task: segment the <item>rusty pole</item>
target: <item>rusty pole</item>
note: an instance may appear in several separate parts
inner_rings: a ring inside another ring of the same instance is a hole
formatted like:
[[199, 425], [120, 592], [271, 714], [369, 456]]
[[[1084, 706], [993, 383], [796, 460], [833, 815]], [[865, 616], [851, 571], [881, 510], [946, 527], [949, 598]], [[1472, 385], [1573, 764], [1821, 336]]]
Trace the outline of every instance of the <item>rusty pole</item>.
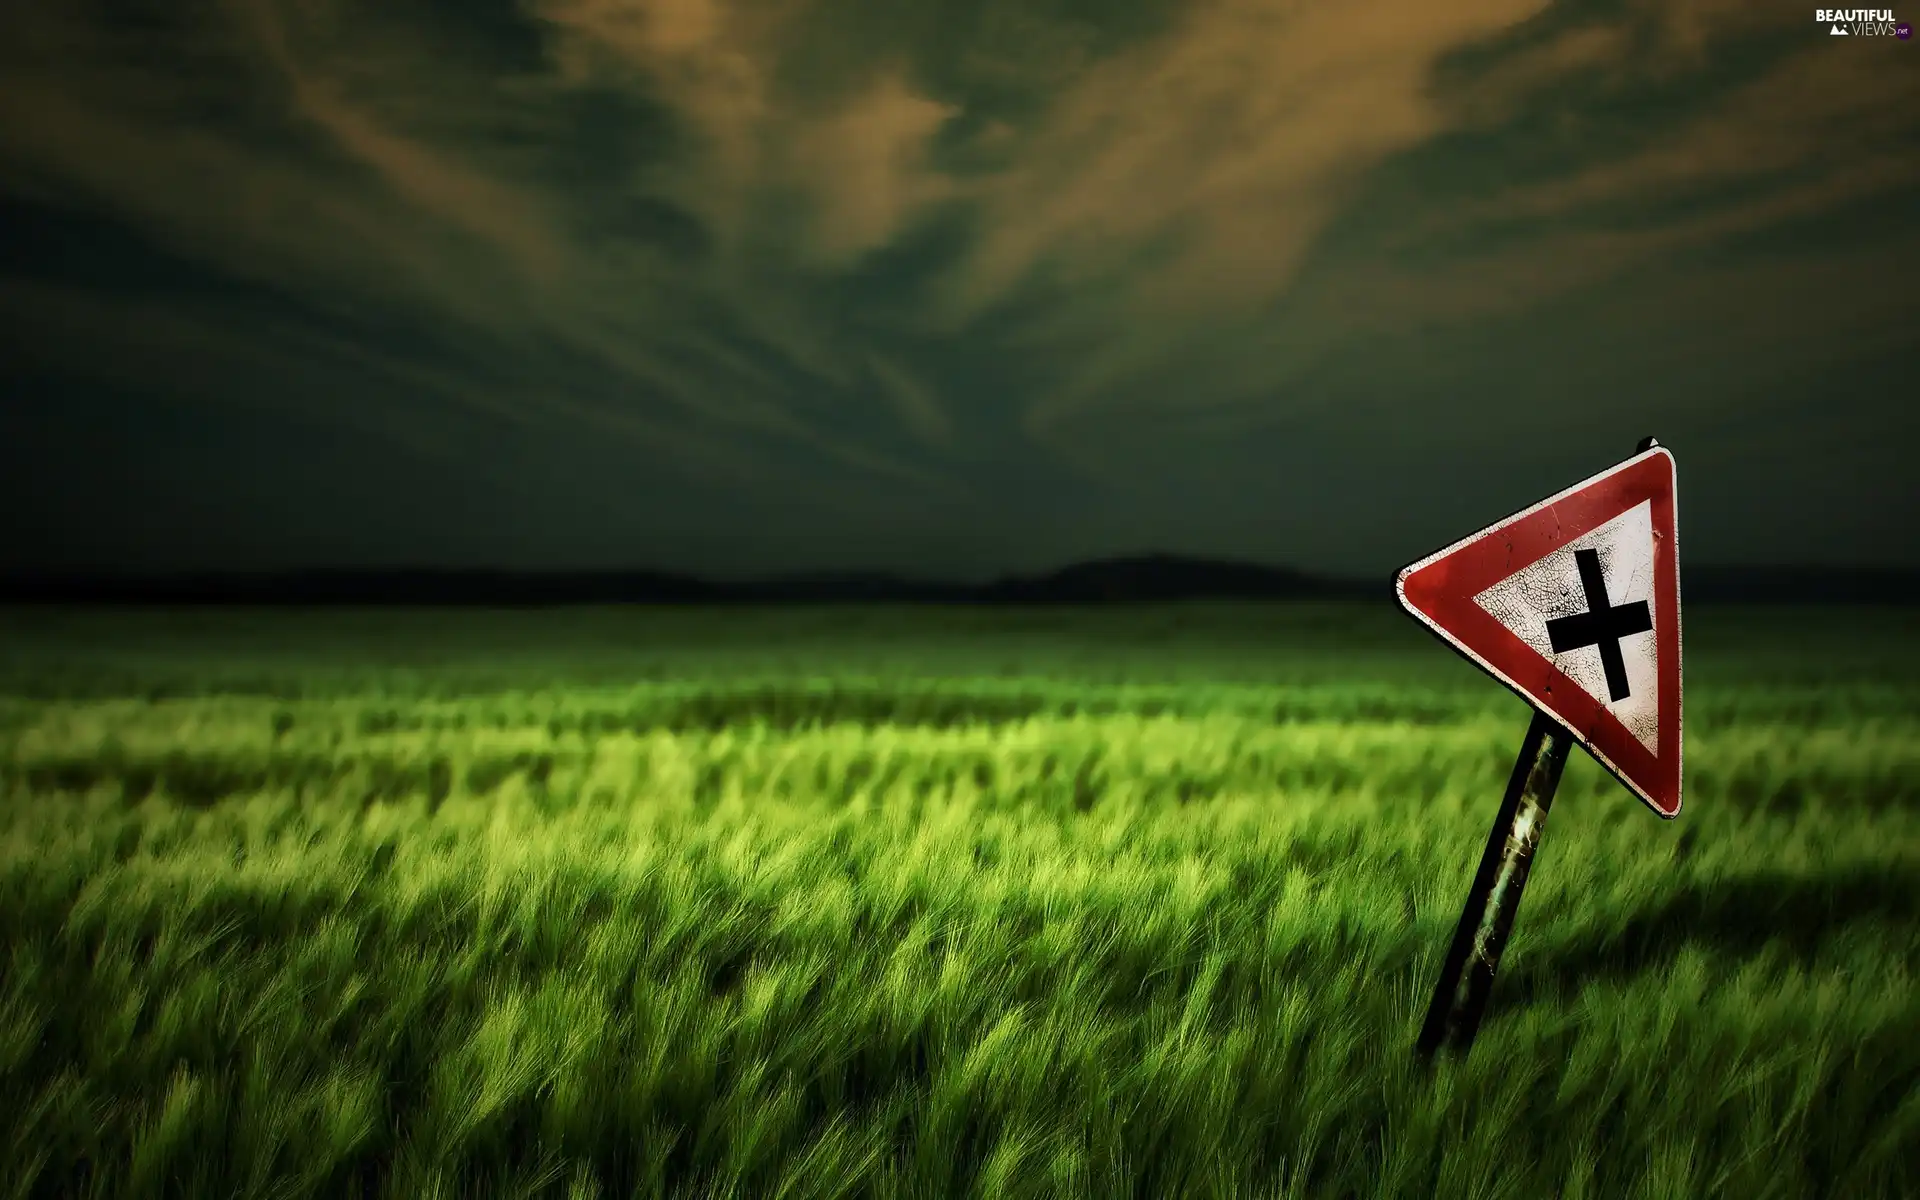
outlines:
[[1551, 802], [1571, 748], [1571, 738], [1556, 722], [1536, 711], [1530, 724], [1439, 978], [1417, 1045], [1420, 1055], [1428, 1058], [1444, 1045], [1455, 1045], [1463, 1055], [1470, 1049], [1482, 1018], [1497, 966], [1508, 937]]

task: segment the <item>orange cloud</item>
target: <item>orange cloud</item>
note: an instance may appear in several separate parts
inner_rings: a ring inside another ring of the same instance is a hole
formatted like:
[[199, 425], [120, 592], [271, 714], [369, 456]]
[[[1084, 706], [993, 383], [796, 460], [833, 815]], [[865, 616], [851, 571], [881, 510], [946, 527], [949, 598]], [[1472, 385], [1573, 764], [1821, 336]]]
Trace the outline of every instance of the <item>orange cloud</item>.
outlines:
[[375, 114], [345, 97], [339, 84], [306, 62], [289, 40], [286, 25], [271, 0], [227, 0], [273, 64], [285, 77], [294, 107], [300, 115], [325, 131], [337, 146], [376, 171], [398, 195], [451, 227], [481, 239], [512, 262], [529, 284], [552, 284], [565, 268], [568, 249], [551, 228], [551, 221], [523, 191], [460, 163], [448, 154], [398, 133]]
[[1632, 202], [1646, 204], [1729, 183], [1811, 168], [1842, 174], [1859, 170], [1877, 148], [1895, 147], [1902, 132], [1920, 125], [1914, 105], [1920, 98], [1920, 76], [1902, 70], [1864, 70], [1846, 55], [1826, 53], [1826, 46], [1793, 57], [1773, 72], [1735, 92], [1707, 112], [1682, 124], [1642, 151], [1542, 184], [1524, 187], [1467, 209], [1462, 215], [1511, 219], [1561, 215], [1609, 203]]
[[[929, 163], [930, 140], [959, 109], [916, 92], [897, 67], [874, 63], [860, 82], [825, 100], [778, 87], [777, 79], [792, 26], [808, 14], [796, 5], [752, 6], [709, 0], [532, 0], [531, 9], [557, 33], [553, 51], [560, 79], [575, 84], [628, 82], [658, 90], [701, 138], [691, 162], [663, 175], [656, 186], [686, 208], [703, 216], [725, 245], [737, 252], [767, 224], [797, 240], [796, 257], [803, 265], [842, 267], [890, 241], [916, 214], [951, 195], [953, 187]], [[796, 224], [783, 200], [798, 195], [806, 211]], [[767, 254], [768, 238], [758, 238], [752, 249]]]
[[1544, 0], [1472, 0], [1445, 6], [1409, 1], [1371, 6], [1362, 12], [1237, 0], [1218, 0], [1192, 11], [1173, 33], [1088, 68], [1023, 139], [1011, 167], [979, 184], [982, 237], [942, 293], [943, 315], [951, 328], [1022, 292], [1037, 289], [1059, 307], [1055, 329], [1083, 364], [1074, 376], [1034, 404], [1028, 425], [1040, 433], [1167, 361], [1209, 324], [1244, 317], [1287, 292], [1306, 253], [1370, 168], [1441, 130], [1445, 114], [1429, 93], [1428, 75], [1443, 54], [1539, 13]]
[[1630, 30], [1621, 24], [1574, 27], [1506, 56], [1452, 88], [1442, 90], [1440, 98], [1452, 120], [1464, 126], [1492, 127], [1521, 115], [1529, 104], [1536, 103], [1540, 93], [1584, 74], [1617, 70], [1632, 52]]
[[822, 264], [845, 264], [889, 243], [915, 214], [955, 194], [955, 185], [928, 165], [928, 142], [960, 110], [914, 94], [896, 73], [887, 75], [845, 108], [796, 133], [784, 164], [786, 174], [810, 190], [813, 208], [805, 245], [811, 259]]
[[[1125, 214], [1099, 243], [1012, 218], [1003, 239], [986, 292], [1009, 285], [1022, 262], [1043, 262], [1048, 253], [1081, 255], [1081, 278], [1104, 269], [1113, 293], [1063, 302], [1085, 320], [1078, 328], [1055, 316], [1053, 333], [1082, 349], [1078, 373], [1029, 409], [1029, 428], [1045, 439], [1069, 438], [1062, 424], [1082, 413], [1118, 408], [1185, 414], [1199, 421], [1221, 405], [1275, 405], [1324, 365], [1361, 344], [1408, 330], [1516, 314], [1685, 253], [1920, 186], [1920, 161], [1904, 151], [1920, 121], [1920, 77], [1885, 63], [1868, 66], [1821, 43], [1673, 125], [1639, 148], [1536, 182], [1490, 189], [1484, 196], [1428, 205], [1423, 216], [1377, 238], [1383, 253], [1327, 268], [1296, 284], [1289, 272], [1339, 199], [1333, 187], [1326, 207], [1270, 205], [1264, 210], [1274, 233], [1263, 248], [1252, 219], [1260, 192], [1202, 191], [1206, 168], [1172, 171], [1158, 191], [1104, 185], [1127, 199], [1104, 207], [1089, 193], [1065, 229], [1098, 229], [1105, 214]], [[1472, 105], [1445, 101], [1455, 119], [1482, 118], [1575, 73], [1629, 71], [1623, 30], [1571, 31], [1490, 68]], [[1752, 18], [1727, 5], [1697, 4], [1664, 16], [1656, 31], [1683, 51], [1713, 31], [1748, 27]], [[1128, 261], [1119, 248], [1142, 243], [1141, 229], [1176, 228], [1158, 215], [1180, 211], [1168, 198], [1204, 197], [1206, 206], [1156, 259]], [[1293, 285], [1286, 316], [1262, 316], [1262, 302]], [[1301, 183], [1338, 178], [1296, 161]], [[1179, 319], [1194, 310], [1210, 314], [1204, 322]], [[1672, 70], [1666, 59], [1645, 70]]]
[[[1437, 212], [1388, 242], [1401, 252], [1434, 241], [1458, 242], [1524, 228], [1537, 231], [1460, 264], [1454, 273], [1422, 276], [1377, 265], [1360, 270], [1347, 306], [1358, 326], [1375, 332], [1392, 323], [1434, 315], [1457, 321], [1514, 311], [1624, 273], [1667, 255], [1766, 230], [1920, 184], [1920, 161], [1901, 149], [1920, 121], [1920, 77], [1897, 69], [1863, 70], [1858, 62], [1823, 45], [1797, 55], [1667, 131], [1662, 138], [1623, 156]], [[1693, 208], [1661, 213], [1680, 201]]]

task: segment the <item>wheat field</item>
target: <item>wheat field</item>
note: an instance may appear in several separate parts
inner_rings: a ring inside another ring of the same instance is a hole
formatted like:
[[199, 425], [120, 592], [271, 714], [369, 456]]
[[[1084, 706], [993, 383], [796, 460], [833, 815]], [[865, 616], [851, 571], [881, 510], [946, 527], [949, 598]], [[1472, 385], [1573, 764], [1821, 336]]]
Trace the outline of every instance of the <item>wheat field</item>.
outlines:
[[1528, 715], [1523, 706], [1381, 605], [1194, 606], [1110, 610], [0, 611], [0, 1115], [6, 1195], [753, 1197], [1914, 1197], [1920, 1179], [1920, 622], [1910, 610], [1689, 611], [1686, 811], [1663, 823], [1577, 751], [1564, 779], [1483, 1031], [1471, 1057], [1418, 1064], [1410, 1045]]

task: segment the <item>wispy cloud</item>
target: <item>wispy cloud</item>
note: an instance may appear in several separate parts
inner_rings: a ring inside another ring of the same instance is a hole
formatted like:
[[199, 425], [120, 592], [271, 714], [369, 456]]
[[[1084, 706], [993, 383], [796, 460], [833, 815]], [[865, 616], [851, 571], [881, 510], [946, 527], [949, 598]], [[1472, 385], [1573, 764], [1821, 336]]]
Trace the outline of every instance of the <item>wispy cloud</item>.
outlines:
[[1018, 161], [986, 186], [984, 232], [958, 281], [953, 303], [970, 313], [1048, 268], [1067, 287], [1124, 279], [1136, 299], [1150, 310], [1174, 316], [1267, 299], [1285, 287], [1307, 246], [1361, 174], [1388, 155], [1438, 131], [1440, 112], [1425, 94], [1428, 70], [1447, 50], [1538, 13], [1542, 0], [1488, 0], [1446, 5], [1407, 3], [1373, 7], [1363, 22], [1344, 10], [1243, 0], [1218, 0], [1194, 9], [1172, 33], [1093, 66], [1071, 83], [1023, 143]]
[[937, 447], [948, 443], [953, 435], [952, 422], [933, 386], [895, 361], [876, 355], [869, 358], [869, 366], [882, 392], [893, 404], [903, 425], [923, 444]]
[[572, 250], [553, 229], [553, 218], [522, 188], [459, 161], [453, 153], [437, 149], [388, 125], [373, 108], [349, 97], [345, 83], [328, 75], [326, 63], [312, 61], [290, 38], [288, 25], [273, 0], [226, 0], [241, 28], [282, 79], [295, 114], [324, 132], [331, 146], [372, 170], [393, 196], [428, 218], [477, 239], [515, 269], [524, 284], [540, 287], [552, 286], [570, 271]]
[[[1633, 6], [1606, 21], [1550, 27], [1538, 6], [1457, 7], [1381, 28], [1413, 32], [1402, 54], [1393, 37], [1339, 39], [1320, 25], [1246, 22], [1231, 5], [1196, 20], [1183, 35], [1110, 67], [1117, 81], [1095, 91], [1106, 107], [1071, 92], [1059, 111], [1060, 144], [1019, 181], [959, 280], [963, 312], [1024, 286], [1054, 289], [1037, 339], [1073, 348], [1077, 371], [1028, 409], [1035, 434], [1066, 440], [1084, 436], [1112, 411], [1190, 413], [1205, 423], [1220, 404], [1284, 407], [1304, 399], [1297, 386], [1333, 358], [1371, 339], [1522, 311], [1604, 283], [1676, 254], [1732, 244], [1919, 186], [1920, 76], [1811, 44], [1765, 57], [1771, 66], [1730, 77], [1707, 71], [1716, 46], [1782, 32], [1783, 21], [1740, 4], [1702, 3]], [[1441, 188], [1396, 210], [1403, 223], [1366, 229], [1356, 250], [1303, 269], [1327, 229], [1371, 183], [1370, 168], [1442, 138], [1500, 137], [1532, 107], [1561, 115], [1560, 128], [1528, 122], [1549, 145], [1517, 146], [1471, 187]], [[1631, 136], [1579, 144], [1593, 121], [1665, 93], [1666, 115], [1640, 119]], [[1277, 63], [1271, 81], [1239, 77], [1218, 43]], [[1464, 74], [1439, 69], [1451, 50], [1491, 45]], [[1135, 97], [1173, 101], [1144, 117], [1126, 110]], [[1343, 54], [1303, 63], [1298, 48], [1332, 45]], [[1682, 104], [1670, 93], [1690, 72], [1700, 76]], [[1552, 166], [1513, 173], [1512, 165], [1545, 157]]]
[[[152, 323], [145, 355], [235, 364], [212, 343], [241, 336], [383, 381], [372, 393], [597, 430], [735, 482], [766, 476], [782, 454], [893, 487], [950, 495], [967, 469], [958, 432], [998, 425], [1047, 462], [1088, 464], [1129, 419], [1161, 436], [1313, 403], [1315, 373], [1374, 339], [1544, 306], [1686, 255], [1739, 246], [1919, 185], [1920, 77], [1867, 44], [1838, 49], [1783, 16], [1732, 0], [1649, 0], [1592, 8], [1533, 0], [1388, 0], [1362, 8], [1251, 0], [1104, 9], [989, 0], [963, 15], [907, 5], [876, 13], [834, 0], [539, 0], [433, 13], [345, 0], [178, 0], [141, 9], [73, 2], [10, 5], [0, 17], [0, 186], [15, 203], [94, 214], [213, 276], [301, 299], [301, 315], [222, 321], [203, 298], [162, 321], [166, 298], [66, 300], [42, 313], [12, 290], [11, 317], [41, 323]], [[997, 364], [998, 392], [975, 395], [939, 377], [929, 343]], [[340, 348], [369, 327], [395, 333], [355, 369]], [[337, 323], [327, 336], [289, 332], [301, 320]]]
[[750, 5], [698, 0], [637, 4], [629, 0], [532, 0], [530, 10], [552, 32], [551, 53], [560, 87], [636, 88], [661, 95], [696, 137], [683, 160], [656, 178], [655, 187], [704, 220], [728, 250], [791, 258], [818, 268], [843, 267], [892, 240], [915, 214], [953, 194], [953, 182], [930, 164], [931, 141], [960, 109], [915, 89], [898, 63], [881, 60], [861, 65], [850, 80], [812, 89], [780, 82], [787, 49], [803, 22], [832, 19], [796, 4]]

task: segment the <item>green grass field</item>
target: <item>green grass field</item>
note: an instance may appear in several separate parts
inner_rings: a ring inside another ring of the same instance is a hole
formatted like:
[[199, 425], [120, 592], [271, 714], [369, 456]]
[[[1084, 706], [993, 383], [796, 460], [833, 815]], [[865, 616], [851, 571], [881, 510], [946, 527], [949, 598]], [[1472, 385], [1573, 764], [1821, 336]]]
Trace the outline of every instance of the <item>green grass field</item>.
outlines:
[[1470, 1058], [1420, 1069], [1410, 1045], [1527, 718], [1524, 707], [1387, 608], [1306, 607], [1043, 611], [0, 614], [0, 1110], [6, 1195], [1201, 1197], [1920, 1197], [1920, 613], [1871, 610], [1688, 612], [1687, 810], [1663, 823], [1577, 751], [1563, 783], [1481, 1037]]

